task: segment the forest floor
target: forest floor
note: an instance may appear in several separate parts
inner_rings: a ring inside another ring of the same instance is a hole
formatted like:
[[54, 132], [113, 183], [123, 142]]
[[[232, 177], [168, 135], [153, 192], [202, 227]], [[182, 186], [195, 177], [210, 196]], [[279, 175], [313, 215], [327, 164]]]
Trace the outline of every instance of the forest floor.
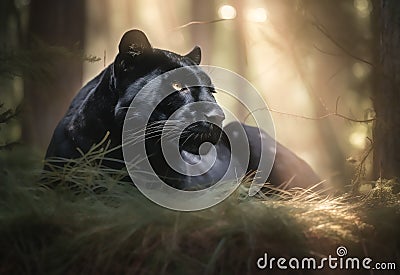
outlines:
[[[398, 271], [400, 267], [400, 184], [393, 180], [379, 180], [373, 188], [363, 194], [345, 194], [334, 197], [324, 197], [305, 190], [296, 190], [252, 197], [247, 196], [247, 183], [242, 184], [234, 194], [218, 205], [201, 211], [181, 212], [165, 209], [148, 200], [135, 188], [121, 181], [121, 171], [103, 171], [88, 158], [66, 166], [64, 173], [52, 172], [41, 173], [42, 163], [35, 158], [33, 153], [19, 148], [0, 152], [0, 274], [210, 274], [299, 273], [347, 274], [355, 271], [359, 274], [382, 274], [376, 270], [347, 270], [343, 268], [330, 269], [326, 261], [323, 270], [295, 269], [280, 270], [275, 262], [263, 269], [257, 266], [257, 261], [267, 255], [268, 259], [284, 257], [287, 265], [290, 258], [301, 259], [305, 257], [316, 259], [318, 268], [321, 259], [329, 256], [338, 258], [357, 257], [362, 261], [366, 257], [373, 259], [371, 264], [395, 262]], [[45, 187], [53, 182], [59, 183], [56, 188]], [[399, 274], [394, 269], [383, 274]], [[263, 265], [264, 258], [258, 263]], [[292, 265], [297, 266], [294, 259]]]

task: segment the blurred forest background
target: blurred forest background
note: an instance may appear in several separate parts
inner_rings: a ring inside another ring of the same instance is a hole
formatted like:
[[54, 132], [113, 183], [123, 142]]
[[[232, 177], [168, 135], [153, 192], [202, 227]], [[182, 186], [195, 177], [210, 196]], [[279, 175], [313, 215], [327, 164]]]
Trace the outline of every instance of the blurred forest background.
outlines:
[[[34, 146], [43, 155], [56, 125], [65, 112], [79, 88], [114, 60], [121, 35], [128, 29], [137, 28], [145, 32], [154, 47], [185, 54], [196, 45], [201, 46], [203, 55], [202, 64], [220, 66], [234, 71], [248, 79], [263, 96], [271, 109], [275, 124], [277, 140], [294, 151], [308, 162], [322, 177], [337, 185], [349, 185], [355, 177], [370, 178], [372, 170], [372, 157], [371, 150], [373, 107], [372, 101], [374, 48], [377, 37], [373, 22], [374, 6], [370, 0], [240, 0], [195, 1], [179, 0], [69, 0], [2, 0], [0, 6], [1, 76], [0, 101], [3, 105], [1, 110], [17, 109], [18, 117], [1, 126], [6, 129], [0, 138], [0, 145], [17, 141]], [[360, 123], [350, 120], [367, 120]]]

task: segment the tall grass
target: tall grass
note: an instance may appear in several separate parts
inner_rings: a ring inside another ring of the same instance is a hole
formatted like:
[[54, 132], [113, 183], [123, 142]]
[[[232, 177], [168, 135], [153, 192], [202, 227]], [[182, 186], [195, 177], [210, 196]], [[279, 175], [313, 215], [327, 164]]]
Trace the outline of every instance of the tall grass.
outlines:
[[[277, 191], [271, 188], [268, 195], [260, 194], [255, 197], [247, 197], [249, 182], [245, 181], [231, 197], [214, 207], [201, 211], [185, 213], [165, 209], [148, 200], [131, 184], [122, 180], [127, 172], [102, 168], [100, 159], [104, 156], [104, 150], [98, 147], [79, 159], [70, 162], [60, 169], [54, 168], [43, 172], [36, 158], [29, 159], [31, 152], [21, 151], [1, 152], [0, 219], [0, 274], [252, 274], [258, 271], [255, 261], [266, 252], [273, 257], [312, 256], [317, 258], [334, 254], [339, 245], [345, 245], [351, 255], [367, 256], [388, 261], [399, 261], [400, 242], [399, 238], [400, 208], [399, 184], [395, 181], [378, 181], [375, 187], [363, 195], [346, 194], [339, 197], [324, 197], [307, 190]], [[334, 270], [325, 272], [335, 274]]]

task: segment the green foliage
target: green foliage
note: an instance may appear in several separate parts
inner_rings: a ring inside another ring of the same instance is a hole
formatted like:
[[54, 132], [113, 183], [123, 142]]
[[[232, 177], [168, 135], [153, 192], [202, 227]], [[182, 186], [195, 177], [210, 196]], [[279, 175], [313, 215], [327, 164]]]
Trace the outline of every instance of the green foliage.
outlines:
[[[18, 112], [19, 111], [14, 111], [10, 109], [6, 109], [6, 110], [3, 108], [3, 104], [0, 103], [0, 131], [4, 125], [8, 123], [14, 118], [15, 118]], [[0, 149], [2, 149], [9, 148], [17, 143], [16, 141], [12, 141], [10, 142], [0, 143]], [[1, 136], [1, 130], [0, 132], [0, 138]]]
[[22, 46], [18, 48], [9, 49], [5, 48], [0, 51], [0, 77], [10, 77], [23, 75], [26, 77], [32, 77], [37, 80], [45, 80], [55, 74], [53, 72], [55, 65], [67, 60], [71, 60], [91, 62], [97, 62], [101, 60], [98, 56], [86, 55], [79, 49], [78, 45], [71, 49], [59, 46], [52, 46], [38, 39], [33, 39], [29, 48]]

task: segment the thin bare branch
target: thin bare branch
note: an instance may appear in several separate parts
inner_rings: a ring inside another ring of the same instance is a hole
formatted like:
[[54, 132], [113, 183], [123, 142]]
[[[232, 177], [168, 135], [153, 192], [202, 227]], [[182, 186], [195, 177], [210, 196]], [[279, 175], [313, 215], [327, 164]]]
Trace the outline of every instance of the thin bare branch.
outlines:
[[[342, 114], [338, 113], [337, 108], [337, 104], [335, 112], [328, 113], [324, 115], [317, 117], [312, 117], [301, 115], [288, 113], [276, 110], [266, 107], [262, 108], [258, 108], [250, 112], [246, 116], [243, 121], [245, 121], [254, 113], [258, 111], [265, 110], [271, 111], [271, 112], [275, 113], [304, 119], [309, 120], [321, 120], [333, 116], [339, 117], [346, 120], [357, 123], [370, 123], [376, 120], [376, 118], [364, 119], [365, 120], [354, 119], [346, 116]], [[337, 99], [337, 103], [338, 105], [338, 101]]]
[[311, 26], [312, 25], [316, 28], [326, 37], [337, 47], [347, 54], [349, 56], [353, 58], [354, 59], [369, 65], [369, 66], [374, 67], [374, 64], [371, 62], [358, 56], [357, 56], [351, 52], [339, 43], [324, 27], [316, 22], [311, 22]]
[[179, 30], [193, 25], [206, 24], [210, 24], [219, 22], [223, 21], [234, 20], [232, 19], [214, 19], [216, 20], [204, 21], [192, 21], [183, 25], [177, 27], [173, 30]]
[[356, 192], [358, 192], [360, 187], [362, 177], [365, 176], [365, 164], [368, 158], [373, 151], [374, 148], [372, 140], [368, 137], [367, 138], [370, 142], [370, 144], [366, 150], [363, 153], [360, 160], [358, 166], [357, 164], [356, 171], [354, 177], [352, 181], [352, 190]]

